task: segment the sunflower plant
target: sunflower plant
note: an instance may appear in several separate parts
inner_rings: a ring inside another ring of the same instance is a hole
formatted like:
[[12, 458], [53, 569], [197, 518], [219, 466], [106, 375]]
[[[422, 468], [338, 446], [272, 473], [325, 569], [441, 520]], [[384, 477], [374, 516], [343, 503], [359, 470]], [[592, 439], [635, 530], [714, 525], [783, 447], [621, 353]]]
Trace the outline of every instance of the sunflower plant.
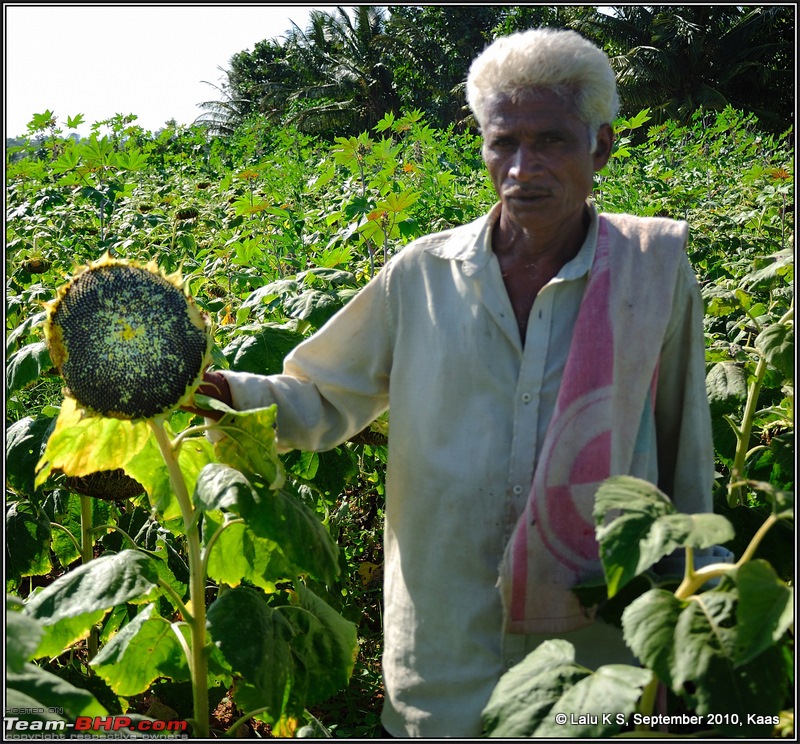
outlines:
[[[323, 524], [303, 505], [287, 483], [275, 443], [275, 406], [241, 413], [195, 393], [212, 356], [212, 324], [183, 289], [179, 275], [166, 275], [153, 263], [145, 265], [106, 256], [78, 271], [46, 307], [45, 336], [51, 357], [65, 383], [63, 402], [37, 467], [36, 488], [57, 474], [82, 484], [95, 473], [118, 473], [142, 485], [150, 511], [167, 533], [184, 543], [189, 585], [172, 571], [164, 541], [145, 549], [118, 524], [101, 524], [95, 531], [120, 533], [127, 546], [82, 563], [27, 599], [21, 612], [42, 628], [41, 638], [30, 659], [57, 656], [91, 634], [107, 617], [126, 607], [128, 620], [104, 636], [89, 665], [121, 699], [143, 693], [159, 678], [191, 682], [193, 702], [192, 724], [196, 737], [209, 737], [209, 688], [221, 685], [232, 690], [233, 703], [245, 714], [227, 731], [230, 735], [252, 716], [267, 721], [278, 735], [292, 735], [299, 725], [306, 705], [325, 699], [348, 682], [357, 649], [355, 628], [304, 585], [306, 577], [330, 585], [338, 575], [338, 548]], [[218, 408], [222, 416], [215, 424], [190, 418], [178, 409], [189, 403]], [[205, 436], [214, 428], [219, 436]]]

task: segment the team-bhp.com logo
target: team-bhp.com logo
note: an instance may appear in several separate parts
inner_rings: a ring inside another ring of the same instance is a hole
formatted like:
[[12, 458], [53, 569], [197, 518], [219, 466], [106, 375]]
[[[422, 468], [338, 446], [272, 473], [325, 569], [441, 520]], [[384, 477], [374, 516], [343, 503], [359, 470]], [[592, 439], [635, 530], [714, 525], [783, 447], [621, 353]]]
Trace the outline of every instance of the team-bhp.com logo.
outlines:
[[78, 716], [73, 723], [62, 720], [27, 720], [12, 714], [21, 712], [14, 709], [8, 711], [4, 719], [5, 739], [37, 739], [44, 740], [56, 738], [77, 738], [74, 732], [85, 732], [86, 734], [111, 733], [135, 732], [140, 735], [155, 734], [162, 736], [169, 733], [184, 739], [188, 729], [187, 721], [175, 720], [170, 721], [133, 719], [125, 715], [100, 717]]

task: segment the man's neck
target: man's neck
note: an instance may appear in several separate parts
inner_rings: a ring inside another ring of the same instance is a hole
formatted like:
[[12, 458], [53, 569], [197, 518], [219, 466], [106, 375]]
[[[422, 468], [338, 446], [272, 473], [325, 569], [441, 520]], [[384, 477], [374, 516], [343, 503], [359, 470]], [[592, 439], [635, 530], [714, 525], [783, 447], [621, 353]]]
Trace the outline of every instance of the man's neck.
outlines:
[[580, 214], [568, 224], [562, 224], [551, 230], [533, 231], [506, 220], [502, 211], [495, 225], [492, 236], [492, 245], [493, 251], [502, 263], [513, 265], [519, 262], [546, 263], [551, 266], [561, 267], [577, 255], [586, 237], [591, 219], [588, 206], [584, 206]]

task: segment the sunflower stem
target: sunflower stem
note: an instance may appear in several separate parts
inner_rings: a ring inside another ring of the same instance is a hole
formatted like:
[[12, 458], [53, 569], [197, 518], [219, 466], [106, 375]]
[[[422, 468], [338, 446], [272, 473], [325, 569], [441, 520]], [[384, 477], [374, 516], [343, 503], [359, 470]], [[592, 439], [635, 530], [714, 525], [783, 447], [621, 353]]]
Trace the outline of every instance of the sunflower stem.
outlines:
[[171, 483], [181, 510], [186, 534], [190, 579], [190, 616], [184, 617], [191, 630], [191, 661], [190, 665], [192, 678], [194, 725], [196, 737], [204, 739], [209, 737], [209, 712], [207, 676], [206, 632], [205, 578], [203, 567], [198, 521], [195, 517], [195, 510], [192, 505], [184, 477], [177, 460], [176, 453], [164, 427], [163, 417], [157, 417], [149, 422], [169, 472]]
[[[81, 543], [80, 547], [81, 559], [82, 564], [86, 564], [94, 558], [94, 545], [92, 535], [92, 514], [93, 510], [90, 496], [79, 494], [81, 511], [80, 521], [81, 527]], [[90, 629], [87, 641], [87, 654], [90, 661], [96, 656], [99, 646], [99, 637], [97, 627], [93, 625]]]

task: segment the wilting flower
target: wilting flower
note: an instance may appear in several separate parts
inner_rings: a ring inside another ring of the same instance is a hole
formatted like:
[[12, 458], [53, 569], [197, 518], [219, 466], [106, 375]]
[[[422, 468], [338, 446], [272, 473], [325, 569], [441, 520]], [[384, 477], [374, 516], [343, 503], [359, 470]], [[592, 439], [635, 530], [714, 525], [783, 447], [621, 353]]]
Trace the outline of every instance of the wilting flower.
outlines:
[[144, 492], [143, 486], [137, 481], [129, 476], [121, 469], [116, 469], [95, 472], [81, 477], [73, 476], [66, 478], [66, 486], [72, 492], [108, 501], [122, 501], [134, 498]]
[[48, 305], [45, 333], [52, 360], [65, 380], [68, 394], [88, 411], [105, 416], [126, 419], [146, 419], [171, 411], [188, 401], [210, 359], [212, 336], [210, 322], [183, 290], [177, 277], [164, 275], [153, 262], [145, 265], [107, 256], [79, 270], [68, 284], [59, 289], [57, 298]]

